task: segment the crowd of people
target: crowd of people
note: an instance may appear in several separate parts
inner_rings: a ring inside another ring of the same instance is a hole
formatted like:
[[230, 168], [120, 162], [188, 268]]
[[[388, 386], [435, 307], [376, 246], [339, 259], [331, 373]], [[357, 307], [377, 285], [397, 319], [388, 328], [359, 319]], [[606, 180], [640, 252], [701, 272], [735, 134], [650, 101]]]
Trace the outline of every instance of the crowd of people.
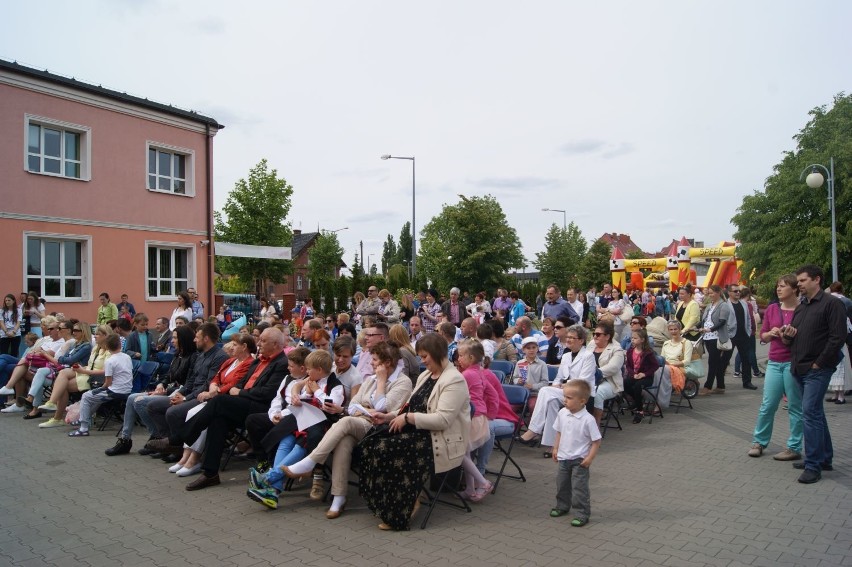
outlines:
[[[191, 492], [219, 484], [219, 466], [227, 446], [258, 461], [250, 471], [246, 495], [267, 508], [277, 508], [288, 479], [312, 479], [310, 498], [323, 498], [330, 459], [331, 500], [326, 516], [331, 520], [345, 513], [350, 468], [357, 453], [360, 493], [386, 530], [407, 529], [419, 505], [421, 489], [433, 475], [459, 469], [462, 482], [460, 496], [473, 503], [484, 501], [494, 488], [485, 475], [496, 437], [516, 432], [520, 417], [508, 402], [503, 384], [526, 388], [531, 396], [529, 423], [515, 442], [544, 448], [543, 455], [558, 462], [556, 504], [550, 514], [556, 518], [573, 512], [572, 526], [583, 526], [590, 520], [589, 468], [599, 449], [605, 403], [623, 399], [638, 424], [654, 409], [643, 396], [663, 363], [674, 386], [703, 376], [702, 355], [708, 360], [703, 395], [725, 393], [724, 375], [736, 348], [744, 388], [754, 390], [756, 337], [770, 345], [763, 396], [749, 456], [759, 457], [771, 439], [773, 417], [783, 397], [791, 420], [787, 448], [774, 458], [793, 461], [803, 469], [799, 482], [816, 482], [832, 465], [831, 441], [822, 407], [824, 395], [844, 369], [852, 304], [833, 283], [831, 292], [822, 291], [824, 274], [817, 266], [804, 266], [797, 274], [779, 277], [775, 301], [762, 314], [739, 286], [678, 289], [678, 302], [662, 310], [643, 309], [643, 292], [628, 293], [627, 299], [609, 285], [583, 293], [548, 285], [539, 318], [514, 293], [499, 289], [491, 302], [483, 292], [470, 296], [453, 287], [444, 301], [433, 288], [397, 302], [387, 290], [369, 286], [366, 296], [357, 293], [352, 312], [322, 315], [309, 303], [302, 307], [296, 327], [285, 325], [269, 301], [263, 300], [260, 320], [221, 341], [221, 319], [206, 320], [193, 290], [179, 294], [173, 314], [157, 318], [153, 330], [145, 313], [137, 313], [125, 295], [118, 306], [102, 293], [93, 337], [88, 323], [38, 311], [39, 298], [7, 296], [4, 300], [0, 395], [12, 396], [3, 413], [23, 413], [23, 419], [49, 418], [38, 425], [43, 429], [73, 424], [69, 437], [87, 437], [100, 405], [124, 402], [124, 420], [115, 444], [104, 452], [111, 457], [132, 452], [134, 428], [141, 423], [148, 437], [137, 453], [162, 459], [175, 476], [194, 477], [185, 488]], [[134, 392], [134, 370], [149, 360], [159, 365], [153, 381]], [[846, 386], [842, 377], [832, 399], [841, 404]], [[512, 368], [505, 377], [492, 371], [498, 360]], [[75, 412], [67, 411], [71, 397], [82, 393]], [[14, 338], [25, 339], [24, 353]]]

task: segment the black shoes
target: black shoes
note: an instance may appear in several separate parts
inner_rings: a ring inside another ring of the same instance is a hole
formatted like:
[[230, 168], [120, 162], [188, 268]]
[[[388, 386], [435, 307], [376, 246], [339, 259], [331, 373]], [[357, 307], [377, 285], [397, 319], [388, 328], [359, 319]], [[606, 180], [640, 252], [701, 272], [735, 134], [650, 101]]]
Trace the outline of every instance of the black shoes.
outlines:
[[[831, 464], [824, 463], [820, 465], [822, 471], [830, 472], [834, 470]], [[805, 470], [805, 466], [804, 462], [797, 462], [792, 464], [793, 468], [800, 470]]]
[[805, 469], [798, 479], [798, 483], [809, 484], [818, 482], [821, 478], [821, 472], [815, 471], [809, 469]]
[[745, 389], [752, 390], [756, 390], [758, 389], [757, 386], [756, 386], [751, 383], [746, 383], [748, 384], [744, 384], [743, 387]]
[[128, 438], [118, 438], [115, 445], [110, 448], [105, 450], [105, 454], [108, 456], [114, 456], [129, 453], [132, 447], [132, 440]]

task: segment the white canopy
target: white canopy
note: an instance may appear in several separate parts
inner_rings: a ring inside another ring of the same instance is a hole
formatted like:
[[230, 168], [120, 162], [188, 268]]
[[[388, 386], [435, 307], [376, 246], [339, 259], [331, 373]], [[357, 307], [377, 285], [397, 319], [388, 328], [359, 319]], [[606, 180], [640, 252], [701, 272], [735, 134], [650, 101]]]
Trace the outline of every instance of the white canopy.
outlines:
[[290, 260], [292, 255], [292, 247], [278, 247], [249, 245], [219, 242], [215, 242], [215, 254], [218, 256], [224, 256], [248, 258], [260, 258], [282, 260]]

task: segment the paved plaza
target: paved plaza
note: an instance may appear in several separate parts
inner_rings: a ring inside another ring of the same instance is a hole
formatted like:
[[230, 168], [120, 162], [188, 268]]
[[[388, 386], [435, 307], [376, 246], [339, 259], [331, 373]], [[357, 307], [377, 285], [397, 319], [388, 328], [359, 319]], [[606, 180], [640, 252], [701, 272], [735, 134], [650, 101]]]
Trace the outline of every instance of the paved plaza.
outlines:
[[801, 485], [790, 463], [775, 462], [770, 455], [783, 449], [788, 429], [786, 412], [779, 409], [773, 441], [762, 459], [746, 456], [762, 391], [745, 391], [730, 377], [727, 395], [696, 398], [694, 408], [637, 425], [623, 419], [624, 431], [610, 430], [592, 467], [592, 520], [585, 528], [571, 528], [569, 516], [553, 520], [548, 513], [554, 502], [556, 468], [539, 450], [517, 445], [515, 451], [529, 480], [525, 483], [503, 479], [496, 494], [475, 505], [471, 514], [439, 506], [425, 531], [382, 532], [353, 487], [346, 512], [337, 520], [325, 519], [326, 505], [309, 500], [305, 484], [282, 496], [280, 509], [272, 512], [245, 497], [248, 462], [234, 462], [222, 476], [222, 485], [191, 493], [183, 489], [189, 481], [168, 473], [165, 463], [135, 454], [147, 437], [138, 427], [132, 454], [108, 458], [102, 452], [114, 443], [117, 425], [88, 438], [68, 439], [69, 428], [42, 430], [17, 415], [0, 415], [0, 482], [0, 565], [34, 566], [124, 565], [141, 566], [192, 565], [214, 566], [289, 565], [378, 567], [384, 565], [476, 566], [583, 565], [655, 566], [660, 565], [806, 565], [810, 567], [852, 565], [852, 405], [825, 404], [835, 446], [835, 469], [815, 485]]

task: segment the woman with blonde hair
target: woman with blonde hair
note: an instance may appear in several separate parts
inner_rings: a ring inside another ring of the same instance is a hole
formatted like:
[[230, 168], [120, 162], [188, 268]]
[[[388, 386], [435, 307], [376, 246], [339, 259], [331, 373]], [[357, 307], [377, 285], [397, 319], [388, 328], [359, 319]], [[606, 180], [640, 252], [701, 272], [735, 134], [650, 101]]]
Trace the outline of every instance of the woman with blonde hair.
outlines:
[[401, 324], [390, 326], [389, 335], [389, 339], [400, 345], [400, 357], [402, 364], [402, 373], [409, 377], [414, 384], [420, 373], [420, 359], [416, 354], [414, 349], [411, 345], [408, 332]]
[[55, 411], [54, 416], [44, 423], [39, 424], [39, 428], [51, 428], [65, 425], [63, 420], [70, 392], [84, 392], [90, 390], [92, 386], [92, 379], [103, 379], [104, 373], [104, 364], [110, 353], [106, 345], [107, 338], [115, 333], [109, 325], [99, 325], [95, 334], [96, 344], [91, 353], [87, 366], [75, 365], [60, 372], [55, 378], [50, 400], [37, 409], [44, 411]]

